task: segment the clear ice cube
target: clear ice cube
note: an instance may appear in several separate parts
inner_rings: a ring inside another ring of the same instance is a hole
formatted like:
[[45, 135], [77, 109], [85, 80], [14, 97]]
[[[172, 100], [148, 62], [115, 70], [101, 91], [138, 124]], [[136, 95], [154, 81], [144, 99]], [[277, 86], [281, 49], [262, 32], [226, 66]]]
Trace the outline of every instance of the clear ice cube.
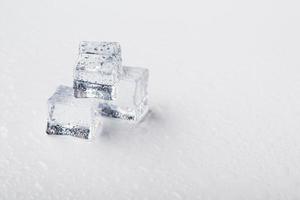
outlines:
[[101, 115], [105, 117], [116, 118], [133, 121], [140, 121], [144, 117], [148, 110], [148, 94], [147, 89], [148, 83], [149, 73], [148, 69], [144, 68], [134, 67], [124, 67], [124, 73], [120, 81], [115, 85], [115, 89], [117, 94], [117, 99], [110, 101], [102, 101], [98, 106], [98, 110], [101, 114]]
[[99, 98], [107, 100], [113, 100], [115, 97], [115, 93], [113, 85], [118, 82], [123, 73], [121, 53], [121, 49], [119, 44], [115, 42], [84, 42], [86, 41], [80, 43], [79, 52], [79, 57], [76, 65], [74, 71], [74, 85], [73, 83], [74, 93], [75, 97], [80, 98], [84, 98], [88, 97]]
[[73, 96], [74, 91], [71, 87], [63, 86], [59, 86], [55, 92], [48, 100], [48, 115], [47, 128], [46, 133], [50, 135], [69, 135], [87, 139], [93, 138], [96, 133], [100, 133], [102, 129], [102, 122], [101, 117], [99, 113], [95, 112], [95, 101], [92, 99], [80, 99]]

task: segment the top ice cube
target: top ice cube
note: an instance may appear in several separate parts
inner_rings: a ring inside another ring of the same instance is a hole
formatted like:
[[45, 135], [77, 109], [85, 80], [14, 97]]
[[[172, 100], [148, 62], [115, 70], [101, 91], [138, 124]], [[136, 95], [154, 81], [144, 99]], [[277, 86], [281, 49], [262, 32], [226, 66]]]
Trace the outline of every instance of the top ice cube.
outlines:
[[[123, 72], [122, 63], [121, 52], [121, 48], [119, 43], [115, 42], [102, 42], [86, 41], [82, 41], [79, 46], [79, 58], [75, 70], [75, 81], [84, 81], [88, 83], [95, 84], [109, 85], [113, 85], [118, 82]], [[97, 77], [96, 80], [91, 80], [87, 77], [81, 80], [82, 75], [87, 73], [93, 77]]]

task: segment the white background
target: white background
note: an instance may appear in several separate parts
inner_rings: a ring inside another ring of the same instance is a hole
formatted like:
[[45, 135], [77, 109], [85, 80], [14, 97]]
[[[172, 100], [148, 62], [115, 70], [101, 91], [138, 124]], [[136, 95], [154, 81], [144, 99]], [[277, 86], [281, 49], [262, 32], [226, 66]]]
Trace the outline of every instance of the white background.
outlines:
[[[0, 0], [0, 199], [86, 199], [129, 200], [226, 199], [300, 199], [300, 7], [299, 0], [263, 0], [161, 1], [96, 1], [30, 0], [24, 1]], [[45, 134], [47, 111], [45, 102], [59, 84], [72, 85], [72, 71], [78, 52], [78, 44], [80, 40], [119, 41], [122, 45], [124, 65], [149, 67], [150, 71], [150, 83], [149, 87], [151, 112], [145, 120], [135, 128], [117, 123], [113, 126], [106, 122], [105, 135], [92, 142], [70, 137], [52, 137]]]

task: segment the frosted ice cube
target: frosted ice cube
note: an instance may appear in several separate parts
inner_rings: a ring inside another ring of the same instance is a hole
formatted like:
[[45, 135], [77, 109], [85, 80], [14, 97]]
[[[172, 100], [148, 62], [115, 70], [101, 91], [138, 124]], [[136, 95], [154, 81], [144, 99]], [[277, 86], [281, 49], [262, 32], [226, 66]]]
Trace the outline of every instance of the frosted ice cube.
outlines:
[[71, 87], [63, 86], [59, 86], [54, 94], [49, 98], [48, 103], [48, 115], [47, 128], [46, 133], [50, 135], [69, 135], [78, 137], [88, 139], [92, 138], [95, 134], [100, 132], [102, 129], [102, 124], [101, 115], [95, 111], [95, 103], [93, 99], [78, 99], [73, 96], [74, 91]]
[[121, 56], [121, 48], [119, 43], [115, 42], [106, 42], [88, 41], [82, 41], [79, 46], [79, 54], [95, 54], [102, 55]]
[[113, 85], [118, 82], [123, 72], [121, 54], [121, 49], [119, 44], [115, 42], [81, 42], [79, 49], [79, 57], [76, 65], [74, 71], [74, 82], [73, 86], [75, 93], [74, 92], [75, 97], [80, 98], [90, 97], [99, 98], [107, 100], [111, 100], [115, 98], [115, 94], [114, 92]]
[[102, 101], [98, 106], [98, 110], [102, 116], [106, 117], [117, 118], [126, 120], [139, 121], [144, 117], [148, 110], [148, 94], [147, 89], [149, 73], [148, 69], [144, 68], [134, 67], [124, 67], [124, 73], [120, 81], [115, 86], [117, 97], [115, 100], [109, 101]]

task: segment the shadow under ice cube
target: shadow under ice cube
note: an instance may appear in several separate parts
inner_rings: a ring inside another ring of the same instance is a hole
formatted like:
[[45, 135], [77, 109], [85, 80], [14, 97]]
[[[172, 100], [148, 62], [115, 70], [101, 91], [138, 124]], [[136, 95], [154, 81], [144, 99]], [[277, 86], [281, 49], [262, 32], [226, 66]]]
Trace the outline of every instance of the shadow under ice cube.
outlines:
[[95, 112], [95, 102], [90, 99], [78, 99], [73, 96], [74, 91], [71, 87], [63, 86], [59, 86], [53, 96], [49, 98], [48, 103], [48, 115], [47, 128], [46, 133], [50, 135], [69, 135], [78, 137], [86, 139], [90, 139], [97, 133], [101, 132], [102, 128], [102, 123], [101, 116]]
[[115, 85], [115, 89], [117, 94], [117, 99], [110, 101], [102, 101], [98, 106], [98, 110], [102, 116], [106, 117], [122, 119], [132, 121], [140, 121], [144, 117], [148, 110], [148, 94], [147, 90], [148, 84], [149, 73], [148, 69], [144, 68], [134, 67], [124, 67], [124, 73], [120, 81]]

